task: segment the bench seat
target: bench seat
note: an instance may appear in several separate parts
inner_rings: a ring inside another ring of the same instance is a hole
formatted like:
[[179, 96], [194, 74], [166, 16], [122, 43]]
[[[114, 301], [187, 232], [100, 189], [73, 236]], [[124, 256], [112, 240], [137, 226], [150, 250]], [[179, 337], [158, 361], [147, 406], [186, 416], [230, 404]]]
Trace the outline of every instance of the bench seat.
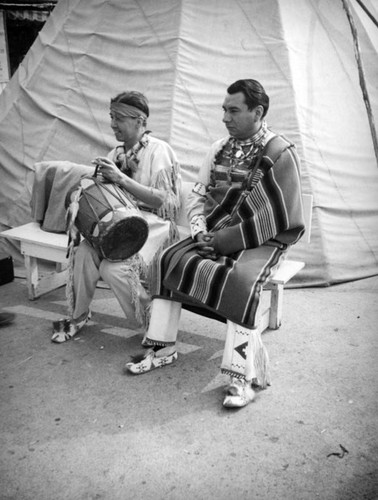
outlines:
[[[19, 241], [25, 264], [27, 286], [29, 299], [33, 300], [48, 292], [65, 285], [68, 273], [68, 261], [66, 256], [68, 239], [67, 234], [58, 234], [44, 231], [36, 221], [0, 233], [3, 237]], [[264, 290], [270, 291], [270, 304], [264, 311], [260, 312], [259, 328], [262, 333], [266, 328], [275, 329], [280, 327], [282, 318], [284, 286], [305, 266], [304, 262], [287, 259], [282, 261], [277, 269], [272, 275], [264, 287]], [[177, 222], [181, 239], [189, 236], [190, 232], [186, 217], [186, 199], [193, 186], [192, 182], [184, 182], [182, 195], [183, 203]], [[305, 242], [309, 244], [311, 231], [312, 205], [312, 195], [303, 195], [303, 199], [306, 227]], [[55, 262], [55, 269], [51, 274], [41, 275], [39, 263], [40, 259]]]
[[[19, 241], [25, 265], [28, 296], [30, 300], [34, 300], [42, 295], [65, 285], [67, 278], [67, 246], [68, 238], [66, 234], [59, 234], [43, 231], [38, 222], [32, 222], [22, 226], [2, 232], [1, 236]], [[266, 328], [277, 329], [281, 325], [282, 315], [284, 286], [304, 267], [304, 262], [288, 260], [284, 260], [273, 274], [263, 289], [271, 292], [270, 306], [260, 314], [260, 327], [263, 332]], [[55, 262], [55, 271], [42, 276], [40, 269], [40, 260]], [[179, 228], [182, 237], [189, 235], [186, 228]]]

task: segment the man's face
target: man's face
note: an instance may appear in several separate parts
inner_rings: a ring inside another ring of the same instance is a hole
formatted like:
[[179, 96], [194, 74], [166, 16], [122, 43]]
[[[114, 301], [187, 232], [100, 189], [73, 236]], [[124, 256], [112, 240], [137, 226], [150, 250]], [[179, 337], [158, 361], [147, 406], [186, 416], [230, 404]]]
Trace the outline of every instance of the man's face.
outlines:
[[111, 110], [110, 114], [111, 122], [111, 127], [117, 140], [121, 142], [128, 142], [138, 138], [139, 131], [140, 127], [140, 118], [128, 117], [121, 116]]
[[248, 110], [248, 106], [245, 102], [245, 95], [241, 92], [233, 94], [227, 94], [223, 104], [224, 115], [223, 120], [228, 130], [230, 135], [238, 139], [245, 139], [249, 138], [259, 130], [261, 126], [261, 106], [258, 106], [252, 110]]

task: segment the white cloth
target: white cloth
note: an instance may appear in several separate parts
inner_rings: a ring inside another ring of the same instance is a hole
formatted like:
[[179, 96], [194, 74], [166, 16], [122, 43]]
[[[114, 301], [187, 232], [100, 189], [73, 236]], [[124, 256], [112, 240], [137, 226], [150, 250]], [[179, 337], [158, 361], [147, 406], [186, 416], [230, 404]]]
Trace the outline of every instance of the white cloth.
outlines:
[[269, 376], [268, 369], [269, 361], [268, 354], [262, 342], [261, 336], [257, 328], [250, 329], [239, 325], [231, 321], [227, 321], [226, 342], [222, 360], [221, 371], [234, 377], [241, 378], [260, 386], [264, 388], [269, 384]]
[[151, 316], [148, 330], [145, 335], [144, 339], [155, 345], [168, 346], [176, 343], [182, 306], [179, 302], [165, 300], [163, 299], [156, 298], [152, 300], [151, 309]]

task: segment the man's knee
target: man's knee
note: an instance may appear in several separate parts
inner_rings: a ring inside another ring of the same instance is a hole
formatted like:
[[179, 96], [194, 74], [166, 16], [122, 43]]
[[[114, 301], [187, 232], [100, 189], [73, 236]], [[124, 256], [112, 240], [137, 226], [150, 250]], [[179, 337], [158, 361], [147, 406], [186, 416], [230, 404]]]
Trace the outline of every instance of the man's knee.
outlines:
[[109, 284], [111, 283], [118, 278], [120, 274], [119, 270], [119, 266], [118, 263], [108, 261], [104, 259], [101, 263], [100, 268], [100, 273], [101, 277], [105, 282]]
[[95, 250], [84, 240], [80, 244], [77, 248], [75, 252], [75, 267], [80, 267], [80, 268], [84, 267], [90, 263], [93, 262], [96, 267], [98, 267], [100, 263], [100, 260]]

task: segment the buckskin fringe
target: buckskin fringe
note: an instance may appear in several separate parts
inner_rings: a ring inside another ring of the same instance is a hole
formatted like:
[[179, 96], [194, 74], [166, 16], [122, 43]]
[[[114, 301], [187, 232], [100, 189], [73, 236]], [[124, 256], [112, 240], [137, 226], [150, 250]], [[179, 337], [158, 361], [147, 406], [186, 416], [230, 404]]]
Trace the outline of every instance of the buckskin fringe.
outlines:
[[74, 258], [75, 250], [74, 245], [72, 240], [69, 245], [68, 252], [68, 276], [66, 286], [66, 296], [68, 312], [69, 317], [73, 319], [73, 315], [75, 304], [75, 300], [74, 285], [73, 281], [74, 277]]
[[137, 322], [143, 326], [143, 328], [146, 328], [148, 321], [148, 310], [144, 308], [141, 304], [139, 295], [138, 290], [141, 283], [141, 278], [145, 273], [145, 265], [142, 258], [137, 253], [125, 261], [126, 273], [125, 273], [129, 282], [131, 293], [131, 301], [134, 307], [134, 311]]
[[163, 219], [173, 221], [177, 218], [181, 205], [181, 176], [178, 164], [173, 164], [171, 172], [164, 170], [159, 171], [152, 180], [151, 187], [165, 191], [166, 195], [165, 199], [161, 207], [157, 211], [157, 215]]
[[76, 191], [66, 213], [66, 232], [68, 236], [68, 246], [67, 250], [68, 266], [68, 277], [66, 285], [66, 297], [69, 317], [70, 316], [72, 319], [75, 305], [74, 280], [74, 260], [75, 248], [80, 242], [80, 233], [76, 227], [75, 222], [79, 209], [79, 200], [82, 193], [82, 187], [80, 186]]
[[179, 165], [174, 163], [170, 174], [165, 170], [161, 170], [154, 178], [151, 183], [153, 187], [166, 192], [166, 197], [162, 206], [157, 210], [157, 215], [163, 219], [170, 221], [169, 233], [167, 238], [157, 249], [151, 261], [148, 266], [147, 276], [148, 286], [152, 296], [157, 293], [158, 274], [160, 257], [164, 250], [174, 243], [178, 241], [180, 237], [176, 222], [177, 217], [181, 206], [181, 177]]
[[264, 389], [270, 384], [269, 369], [269, 359], [267, 351], [262, 341], [261, 336], [257, 329], [251, 329], [248, 342], [252, 343], [251, 347], [252, 349], [248, 351], [253, 353], [253, 361], [255, 369], [256, 377], [257, 381], [257, 385]]

